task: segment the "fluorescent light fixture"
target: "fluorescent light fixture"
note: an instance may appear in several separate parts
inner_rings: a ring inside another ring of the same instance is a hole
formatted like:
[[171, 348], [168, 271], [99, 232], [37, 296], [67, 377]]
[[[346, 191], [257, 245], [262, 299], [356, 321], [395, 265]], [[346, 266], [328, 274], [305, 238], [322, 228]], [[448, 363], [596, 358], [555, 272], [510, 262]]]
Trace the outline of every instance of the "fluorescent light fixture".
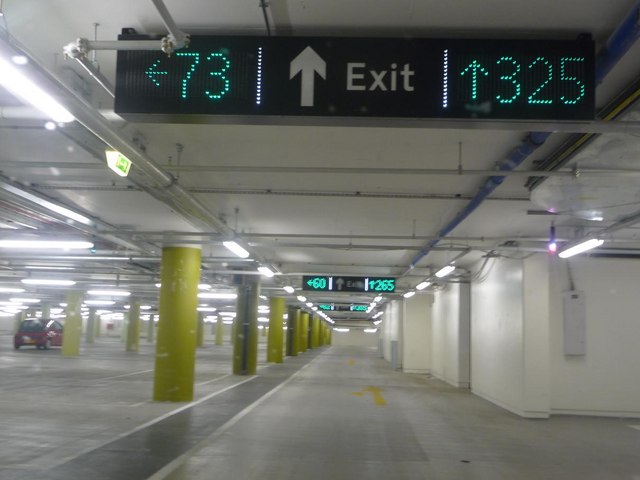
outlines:
[[374, 298], [374, 302], [379, 303], [383, 298], [383, 297], [379, 295]]
[[310, 308], [313, 307], [313, 303], [311, 302], [307, 302], [305, 305]]
[[70, 286], [75, 285], [76, 282], [72, 280], [54, 279], [43, 279], [31, 278], [21, 279], [21, 282], [27, 285], [52, 286]]
[[348, 328], [343, 328], [335, 327], [333, 330], [337, 332], [340, 332], [345, 333], [350, 331], [350, 329]]
[[236, 242], [234, 241], [224, 241], [223, 244], [225, 247], [236, 255], [241, 258], [248, 258], [250, 255], [250, 253]]
[[19, 303], [39, 303], [40, 301], [40, 299], [30, 298], [10, 298], [10, 302]]
[[367, 328], [363, 330], [365, 334], [366, 333], [377, 333], [377, 328]]
[[14, 95], [24, 102], [31, 105], [42, 112], [56, 122], [67, 123], [75, 120], [74, 116], [56, 100], [32, 81], [13, 64], [4, 59], [0, 58], [0, 84]]
[[427, 281], [424, 281], [420, 283], [414, 287], [418, 290], [423, 290], [428, 287], [431, 283]]
[[25, 291], [26, 290], [21, 288], [7, 287], [0, 287], [0, 293], [21, 293]]
[[258, 270], [262, 275], [270, 278], [274, 276], [275, 275], [273, 271], [269, 268], [265, 266], [262, 266], [258, 267]]
[[74, 267], [62, 266], [44, 266], [28, 265], [24, 267], [25, 269], [40, 270], [67, 270], [65, 271], [75, 270], [75, 268]]
[[224, 321], [221, 323], [226, 324], [228, 325], [233, 324], [233, 320], [223, 320]]
[[288, 286], [284, 286], [283, 288], [287, 293], [292, 294], [296, 291], [295, 290], [294, 287], [287, 285]]
[[58, 214], [62, 215], [70, 219], [89, 226], [93, 226], [94, 222], [90, 219], [65, 207], [56, 204], [8, 184], [2, 184], [1, 187], [6, 190], [18, 196]]
[[233, 318], [236, 317], [236, 312], [219, 312], [219, 315], [225, 317], [229, 317]]
[[303, 303], [307, 301], [306, 297], [305, 297], [301, 295], [299, 295], [298, 297], [297, 295], [297, 300]]
[[209, 299], [236, 299], [238, 294], [234, 293], [213, 293], [205, 292], [203, 293], [198, 293], [198, 298]]
[[88, 306], [109, 306], [115, 304], [115, 301], [111, 300], [86, 300], [85, 299], [84, 304]]
[[408, 291], [402, 296], [405, 298], [410, 298], [415, 295], [416, 292], [414, 291]]
[[[23, 55], [13, 55], [11, 58], [12, 62], [17, 65], [25, 65], [29, 63], [29, 61], [27, 57]], [[0, 0], [0, 4], [2, 3]], [[1, 11], [0, 15], [2, 15]]]
[[93, 242], [83, 241], [72, 241], [50, 240], [0, 240], [0, 248], [31, 249], [61, 249], [65, 250], [78, 249], [89, 249], [94, 247]]
[[118, 175], [122, 177], [128, 176], [132, 162], [126, 157], [119, 152], [114, 150], [106, 150], [105, 152], [107, 160], [107, 164], [110, 169]]
[[265, 317], [259, 317], [258, 316], [257, 321], [263, 323], [267, 323], [269, 322], [269, 318]]
[[197, 311], [204, 312], [213, 312], [217, 311], [217, 309], [213, 307], [197, 307]]
[[439, 270], [435, 273], [436, 277], [441, 278], [442, 278], [448, 275], [454, 271], [456, 267], [453, 265], [447, 265]]
[[376, 320], [376, 321], [372, 323], [377, 326], [382, 323], [382, 320]]
[[568, 258], [581, 253], [600, 246], [605, 242], [601, 239], [590, 239], [576, 245], [562, 251], [557, 255], [561, 258]]
[[140, 308], [140, 310], [151, 310], [152, 308], [152, 306], [150, 305], [141, 305]]
[[[199, 284], [198, 287], [199, 290], [210, 290], [212, 288], [211, 285], [207, 284]], [[158, 285], [160, 285], [159, 283]]]
[[161, 286], [161, 283], [155, 283], [155, 287], [158, 288], [162, 287]]
[[131, 292], [120, 290], [89, 290], [88, 289], [87, 294], [91, 295], [110, 296], [123, 296], [123, 297], [132, 295], [131, 294]]

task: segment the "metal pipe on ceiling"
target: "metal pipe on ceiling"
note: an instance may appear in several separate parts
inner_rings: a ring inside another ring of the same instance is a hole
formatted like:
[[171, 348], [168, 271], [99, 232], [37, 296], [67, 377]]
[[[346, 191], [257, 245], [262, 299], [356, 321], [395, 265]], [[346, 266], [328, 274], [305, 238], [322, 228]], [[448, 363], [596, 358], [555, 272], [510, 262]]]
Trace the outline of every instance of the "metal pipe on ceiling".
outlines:
[[[640, 4], [636, 4], [631, 12], [614, 32], [605, 49], [599, 53], [596, 63], [596, 78], [599, 84], [640, 36], [640, 27], [638, 23], [640, 16]], [[403, 275], [407, 274], [445, 237], [482, 204], [487, 197], [504, 181], [504, 177], [491, 176], [480, 188], [476, 194], [462, 210], [444, 227], [438, 233], [438, 238], [427, 243], [411, 261], [409, 267]], [[530, 132], [523, 143], [518, 147], [504, 160], [499, 165], [498, 170], [512, 171], [519, 166], [551, 136], [552, 132]]]
[[[625, 176], [640, 176], [640, 170], [636, 169], [620, 168], [611, 169], [594, 167], [566, 170], [542, 171], [530, 170], [497, 171], [493, 169], [447, 169], [415, 168], [381, 168], [307, 167], [251, 166], [221, 165], [184, 165], [162, 164], [158, 166], [168, 171], [178, 170], [182, 173], [189, 172], [207, 172], [276, 174], [289, 173], [293, 174], [366, 175], [417, 175], [440, 176], [482, 176], [527, 177], [533, 176], [548, 177]], [[103, 169], [102, 165], [95, 163], [56, 162], [40, 161], [19, 162], [13, 161], [0, 161], [0, 165], [4, 168], [46, 168], [69, 169]], [[19, 118], [32, 119], [41, 114], [36, 110], [28, 107], [0, 107], [0, 118]]]

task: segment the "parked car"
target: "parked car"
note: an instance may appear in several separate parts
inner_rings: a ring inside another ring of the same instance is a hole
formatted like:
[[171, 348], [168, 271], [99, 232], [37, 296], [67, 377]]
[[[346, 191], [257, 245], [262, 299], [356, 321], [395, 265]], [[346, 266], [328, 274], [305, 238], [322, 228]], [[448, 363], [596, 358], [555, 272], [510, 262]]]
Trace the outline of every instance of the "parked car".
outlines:
[[57, 321], [49, 319], [27, 319], [21, 323], [18, 330], [14, 336], [14, 348], [18, 350], [21, 346], [28, 345], [32, 345], [40, 349], [47, 349], [53, 346], [61, 346], [63, 338], [63, 326]]

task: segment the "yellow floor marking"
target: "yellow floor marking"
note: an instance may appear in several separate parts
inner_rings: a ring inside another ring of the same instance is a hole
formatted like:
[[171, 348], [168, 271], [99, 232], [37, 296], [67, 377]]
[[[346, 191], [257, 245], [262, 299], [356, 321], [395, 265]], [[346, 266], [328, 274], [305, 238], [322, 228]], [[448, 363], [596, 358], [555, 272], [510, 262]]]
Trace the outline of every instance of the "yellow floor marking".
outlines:
[[356, 360], [354, 359], [349, 359], [347, 362], [348, 365], [353, 366], [356, 364]]
[[371, 393], [375, 404], [379, 406], [386, 406], [387, 402], [381, 394], [382, 390], [374, 386], [370, 386], [365, 388], [359, 392], [353, 392], [352, 395], [357, 396], [364, 396], [367, 392]]

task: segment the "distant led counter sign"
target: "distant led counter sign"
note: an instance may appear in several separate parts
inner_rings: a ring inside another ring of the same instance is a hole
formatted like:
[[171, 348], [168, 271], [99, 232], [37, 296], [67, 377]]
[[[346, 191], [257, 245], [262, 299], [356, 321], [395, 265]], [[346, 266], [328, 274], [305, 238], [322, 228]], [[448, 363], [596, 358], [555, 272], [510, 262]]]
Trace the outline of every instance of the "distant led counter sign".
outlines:
[[303, 276], [303, 290], [330, 291], [332, 286], [331, 277], [323, 276]]

